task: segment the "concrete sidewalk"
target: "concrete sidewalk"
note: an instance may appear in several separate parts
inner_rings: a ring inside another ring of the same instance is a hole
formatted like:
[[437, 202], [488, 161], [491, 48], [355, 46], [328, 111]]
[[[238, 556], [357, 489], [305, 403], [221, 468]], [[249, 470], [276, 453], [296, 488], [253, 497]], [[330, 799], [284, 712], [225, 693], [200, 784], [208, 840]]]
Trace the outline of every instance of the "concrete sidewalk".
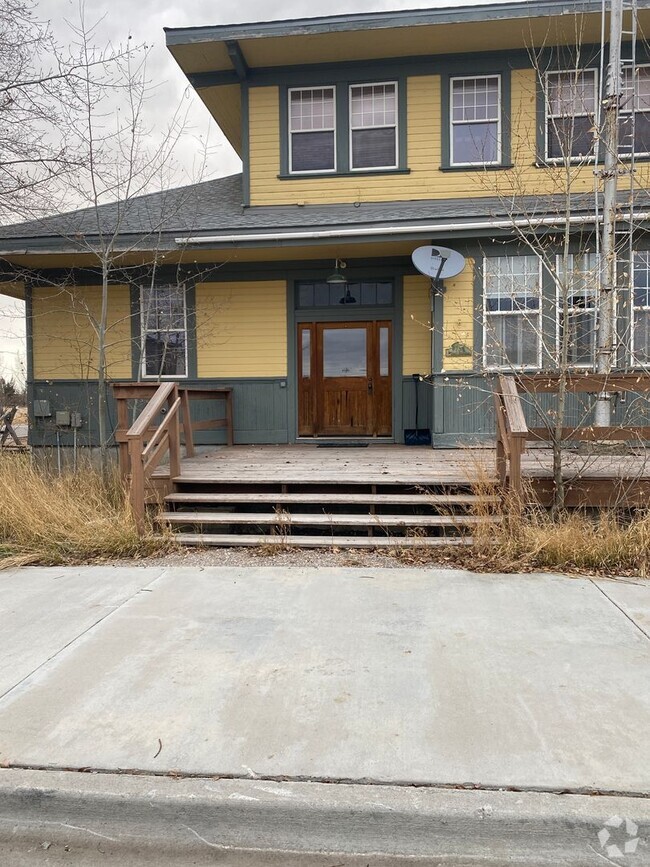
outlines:
[[[74, 825], [73, 792], [90, 783], [78, 770], [95, 770], [96, 823], [117, 821], [109, 796], [145, 803], [149, 792], [178, 784], [156, 774], [186, 778], [185, 814], [195, 806], [221, 817], [237, 808], [245, 831], [225, 832], [229, 822], [201, 823], [193, 844], [259, 849], [263, 818], [251, 823], [250, 809], [279, 810], [247, 786], [271, 786], [271, 795], [298, 812], [282, 812], [286, 836], [265, 835], [271, 850], [382, 855], [426, 858], [437, 864], [600, 864], [608, 846], [630, 843], [625, 828], [606, 827], [610, 841], [602, 846], [597, 834], [607, 820], [623, 813], [639, 826], [639, 841], [621, 864], [650, 864], [650, 584], [538, 576], [493, 576], [441, 570], [88, 568], [82, 569], [26, 569], [0, 573], [0, 829], [23, 826], [20, 846], [35, 826], [30, 810], [48, 793], [52, 826]], [[357, 827], [337, 843], [335, 815], [359, 815]], [[388, 838], [367, 834], [394, 814], [408, 816]], [[418, 821], [419, 809], [432, 811], [427, 834], [405, 831]], [[355, 796], [357, 805], [346, 814], [346, 798]], [[114, 828], [105, 837], [129, 838]], [[546, 814], [563, 820], [544, 824]]]

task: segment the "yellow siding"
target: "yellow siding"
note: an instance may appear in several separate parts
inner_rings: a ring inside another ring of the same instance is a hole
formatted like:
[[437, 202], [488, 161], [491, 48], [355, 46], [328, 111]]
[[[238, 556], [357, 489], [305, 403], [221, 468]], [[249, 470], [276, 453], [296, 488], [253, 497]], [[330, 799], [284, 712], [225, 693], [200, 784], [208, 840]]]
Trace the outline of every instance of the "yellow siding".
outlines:
[[[101, 287], [52, 288], [33, 289], [32, 317], [34, 378], [39, 379], [92, 379], [97, 377], [97, 335], [92, 323], [99, 320], [101, 309]], [[107, 374], [111, 379], [131, 378], [131, 320], [129, 286], [124, 285], [110, 286], [107, 339]]]
[[[327, 177], [281, 180], [277, 177], [280, 171], [279, 87], [250, 88], [250, 162], [251, 204], [256, 205], [281, 204], [310, 204], [478, 197], [560, 193], [565, 186], [565, 170], [561, 168], [538, 168], [534, 165], [536, 157], [536, 72], [531, 69], [511, 71], [511, 142], [513, 169], [498, 171], [441, 172], [441, 78], [435, 75], [409, 77], [407, 81], [408, 151], [409, 175], [365, 175], [361, 177]], [[588, 166], [572, 171], [572, 189], [577, 192], [591, 191], [594, 184], [593, 169]], [[636, 181], [639, 186], [648, 186], [650, 179], [650, 163], [638, 163]]]
[[196, 284], [198, 376], [211, 378], [287, 376], [287, 338], [286, 281], [268, 281], [264, 282], [233, 282]]
[[413, 373], [427, 373], [431, 371], [431, 325], [430, 302], [430, 280], [422, 276], [408, 276], [404, 278], [403, 295], [403, 309], [404, 313], [403, 334], [403, 375], [409, 375]]
[[473, 292], [474, 260], [468, 259], [464, 270], [457, 277], [445, 281], [446, 290], [443, 302], [444, 315], [443, 334], [443, 369], [448, 370], [467, 370], [472, 368], [473, 362], [473, 354], [459, 356], [455, 354], [461, 347], [469, 349], [473, 353], [473, 344], [475, 313]]

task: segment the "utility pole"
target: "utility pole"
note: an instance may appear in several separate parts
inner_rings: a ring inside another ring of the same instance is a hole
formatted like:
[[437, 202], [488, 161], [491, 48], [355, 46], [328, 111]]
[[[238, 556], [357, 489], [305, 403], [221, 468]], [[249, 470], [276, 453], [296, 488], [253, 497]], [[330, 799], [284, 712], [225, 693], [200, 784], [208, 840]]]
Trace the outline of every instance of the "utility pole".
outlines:
[[[610, 0], [609, 61], [602, 110], [602, 121], [600, 127], [600, 143], [604, 150], [603, 168], [601, 174], [603, 181], [603, 219], [601, 245], [600, 281], [597, 311], [597, 335], [596, 368], [598, 374], [605, 375], [611, 373], [615, 349], [616, 317], [617, 252], [616, 247], [617, 205], [617, 184], [619, 168], [619, 115], [622, 82], [621, 59], [621, 48], [623, 17], [623, 0]], [[608, 427], [611, 422], [611, 394], [604, 391], [598, 394], [595, 407], [594, 427]]]

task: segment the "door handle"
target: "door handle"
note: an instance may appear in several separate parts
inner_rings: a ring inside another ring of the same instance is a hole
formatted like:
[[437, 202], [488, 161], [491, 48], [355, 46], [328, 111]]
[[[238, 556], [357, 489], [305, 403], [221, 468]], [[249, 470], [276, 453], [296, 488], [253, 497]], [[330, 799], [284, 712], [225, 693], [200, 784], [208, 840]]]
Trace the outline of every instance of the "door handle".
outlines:
[[370, 378], [368, 380], [368, 393], [373, 393], [373, 380], [374, 379]]

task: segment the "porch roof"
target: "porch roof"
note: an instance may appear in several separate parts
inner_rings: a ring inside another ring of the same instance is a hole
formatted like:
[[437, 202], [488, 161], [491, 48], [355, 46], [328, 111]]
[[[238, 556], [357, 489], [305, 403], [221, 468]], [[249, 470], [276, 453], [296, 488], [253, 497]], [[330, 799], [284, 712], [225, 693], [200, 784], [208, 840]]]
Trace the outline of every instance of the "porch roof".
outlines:
[[[495, 197], [316, 205], [290, 205], [243, 207], [242, 202], [242, 174], [227, 177], [134, 198], [127, 203], [109, 203], [99, 207], [99, 223], [105, 235], [119, 230], [117, 249], [123, 250], [179, 250], [195, 247], [220, 249], [253, 246], [298, 246], [341, 239], [352, 242], [362, 238], [367, 241], [427, 237], [471, 237], [483, 234], [511, 234], [516, 220], [522, 225], [559, 227], [565, 205], [563, 196]], [[92, 252], [92, 241], [97, 238], [97, 215], [93, 209], [81, 209], [67, 213], [0, 227], [0, 254], [6, 258], [32, 253]], [[572, 197], [571, 215], [578, 229], [594, 219], [594, 197], [591, 193]], [[639, 219], [650, 212], [650, 190], [637, 190], [635, 206]], [[628, 193], [621, 193], [621, 203], [625, 204]]]

